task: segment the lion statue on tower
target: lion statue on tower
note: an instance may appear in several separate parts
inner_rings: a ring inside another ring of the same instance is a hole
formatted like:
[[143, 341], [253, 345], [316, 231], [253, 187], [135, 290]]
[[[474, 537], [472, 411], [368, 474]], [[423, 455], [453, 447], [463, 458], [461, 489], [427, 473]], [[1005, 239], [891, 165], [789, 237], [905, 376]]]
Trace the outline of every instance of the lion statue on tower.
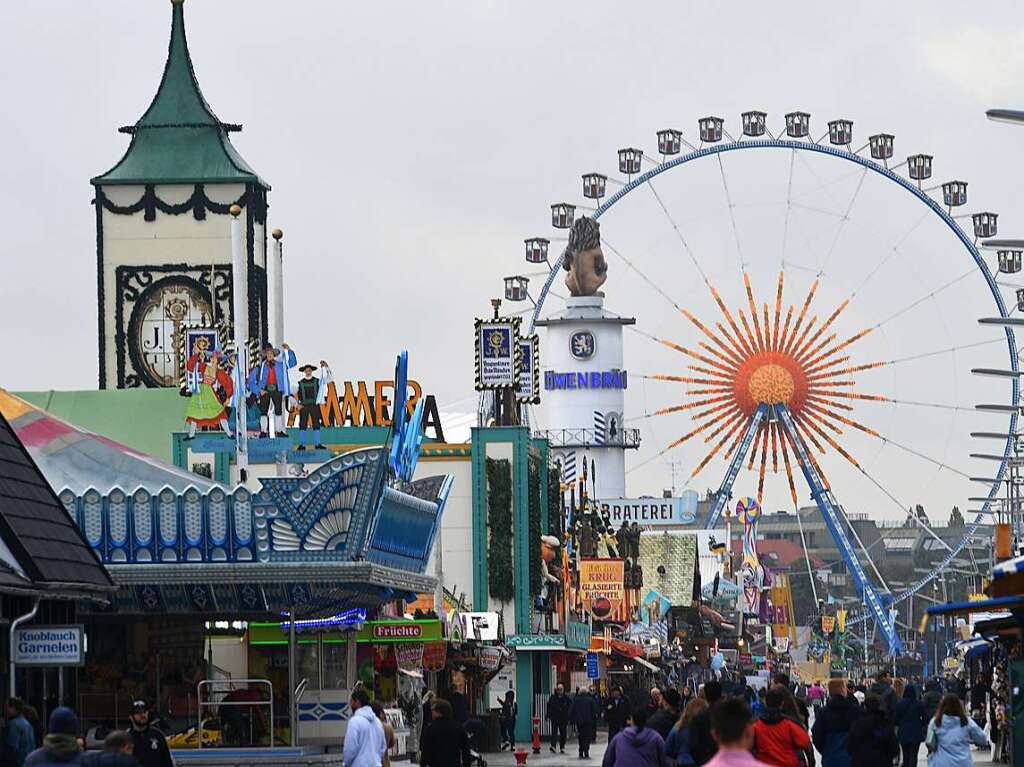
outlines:
[[562, 265], [568, 273], [565, 279], [565, 283], [572, 296], [604, 296], [603, 291], [598, 291], [607, 279], [608, 266], [601, 248], [599, 223], [593, 219], [584, 216], [576, 220], [570, 231], [567, 245], [563, 254]]

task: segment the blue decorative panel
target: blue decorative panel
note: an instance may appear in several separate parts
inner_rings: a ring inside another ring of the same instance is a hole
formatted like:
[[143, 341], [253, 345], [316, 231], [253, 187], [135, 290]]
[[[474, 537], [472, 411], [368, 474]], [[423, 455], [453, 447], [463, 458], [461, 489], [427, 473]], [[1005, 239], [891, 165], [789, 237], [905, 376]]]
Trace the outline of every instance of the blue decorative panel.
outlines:
[[[189, 487], [180, 494], [169, 488], [138, 488], [130, 495], [118, 487], [104, 495], [91, 488], [80, 497], [65, 490], [59, 497], [99, 557], [115, 574], [117, 566], [180, 563], [169, 583], [162, 574], [160, 583], [121, 587], [111, 610], [184, 613], [234, 612], [276, 614], [293, 606], [308, 614], [320, 610], [375, 604], [393, 593], [379, 574], [363, 583], [349, 583], [324, 577], [323, 565], [363, 560], [412, 573], [423, 574], [453, 478], [446, 476], [419, 480], [398, 490], [387, 484], [385, 454], [380, 447], [348, 452], [312, 470], [307, 477], [266, 477], [257, 493], [242, 487], [230, 491], [217, 487], [205, 492]], [[305, 581], [289, 573], [287, 583], [272, 583], [266, 577], [250, 584], [222, 583], [203, 565], [236, 563], [308, 564], [320, 574]], [[186, 575], [195, 566], [195, 577]]]

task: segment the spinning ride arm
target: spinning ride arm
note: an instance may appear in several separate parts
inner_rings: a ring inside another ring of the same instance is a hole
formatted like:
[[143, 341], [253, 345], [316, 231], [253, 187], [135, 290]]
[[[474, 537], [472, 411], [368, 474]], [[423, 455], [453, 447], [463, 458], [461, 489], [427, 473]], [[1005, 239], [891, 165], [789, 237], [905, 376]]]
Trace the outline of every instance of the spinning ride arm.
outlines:
[[768, 405], [761, 403], [753, 414], [741, 441], [731, 460], [727, 471], [716, 495], [714, 505], [705, 520], [705, 529], [711, 529], [716, 526], [724, 509], [731, 496], [732, 488], [742, 463], [749, 451], [755, 437], [762, 422], [768, 416]]
[[810, 458], [805, 444], [799, 435], [788, 407], [783, 404], [775, 404], [774, 412], [793, 445], [800, 467], [809, 486], [813, 497], [831, 534], [837, 545], [862, 597], [886, 640], [891, 654], [897, 655], [903, 652], [902, 644], [897, 634], [894, 623], [885, 607], [879, 594], [869, 579], [844, 529], [842, 510], [830, 490], [825, 485]]

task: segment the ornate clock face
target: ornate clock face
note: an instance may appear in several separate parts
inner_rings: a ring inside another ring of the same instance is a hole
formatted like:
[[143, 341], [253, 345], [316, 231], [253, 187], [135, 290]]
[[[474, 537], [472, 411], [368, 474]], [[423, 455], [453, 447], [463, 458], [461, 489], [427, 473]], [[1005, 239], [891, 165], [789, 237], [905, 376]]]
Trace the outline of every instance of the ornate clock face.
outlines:
[[142, 369], [138, 371], [149, 386], [177, 386], [179, 378], [179, 365], [178, 346], [187, 326], [212, 327], [213, 321], [210, 303], [199, 286], [187, 279], [160, 281], [145, 291], [132, 312], [129, 341], [133, 358]]

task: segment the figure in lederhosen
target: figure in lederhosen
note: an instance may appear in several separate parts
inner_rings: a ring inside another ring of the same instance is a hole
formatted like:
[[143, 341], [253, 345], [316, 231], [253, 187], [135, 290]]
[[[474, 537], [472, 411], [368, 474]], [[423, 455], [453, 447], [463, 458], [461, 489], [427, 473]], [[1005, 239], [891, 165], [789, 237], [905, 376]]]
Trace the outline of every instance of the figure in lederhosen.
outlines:
[[263, 345], [264, 360], [252, 369], [248, 377], [247, 383], [249, 391], [256, 396], [261, 415], [260, 422], [260, 438], [267, 438], [269, 429], [269, 412], [272, 405], [274, 409], [275, 432], [281, 434], [284, 428], [283, 417], [287, 399], [292, 393], [288, 370], [297, 364], [295, 352], [286, 343], [282, 344], [282, 359], [277, 359], [278, 350], [269, 342]]
[[305, 450], [308, 429], [312, 427], [315, 450], [325, 449], [321, 442], [322, 415], [320, 407], [326, 400], [326, 386], [332, 379], [331, 372], [325, 361], [320, 361], [321, 374], [320, 378], [313, 377], [313, 372], [317, 369], [311, 364], [307, 364], [299, 368], [304, 376], [298, 380], [297, 391], [299, 406], [300, 443], [297, 449], [301, 451]]

